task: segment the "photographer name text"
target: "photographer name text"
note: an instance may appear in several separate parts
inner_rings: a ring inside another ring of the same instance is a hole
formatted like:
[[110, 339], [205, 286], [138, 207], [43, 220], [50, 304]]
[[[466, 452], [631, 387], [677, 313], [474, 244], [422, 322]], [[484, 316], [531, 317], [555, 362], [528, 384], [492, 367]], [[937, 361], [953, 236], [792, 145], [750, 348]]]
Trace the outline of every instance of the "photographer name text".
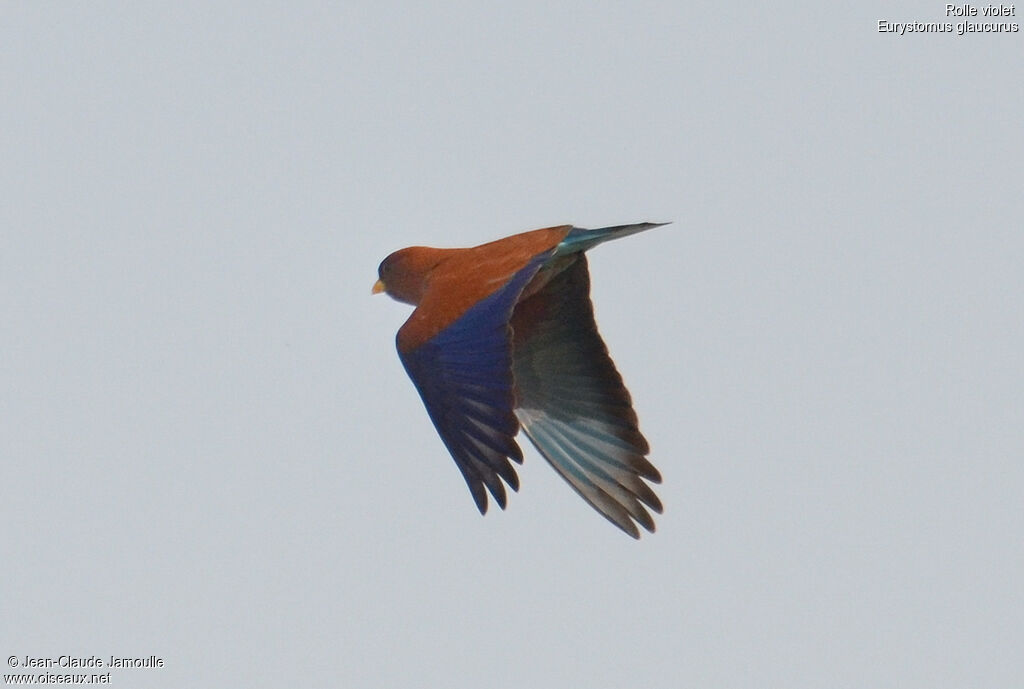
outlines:
[[[83, 657], [68, 655], [61, 655], [57, 658], [25, 656], [19, 665], [25, 668], [111, 668], [162, 668], [165, 660], [154, 655], [145, 658], [133, 657], [121, 657], [111, 656], [106, 659], [96, 656]], [[13, 667], [15, 662], [9, 662]], [[11, 660], [17, 660], [13, 656]]]

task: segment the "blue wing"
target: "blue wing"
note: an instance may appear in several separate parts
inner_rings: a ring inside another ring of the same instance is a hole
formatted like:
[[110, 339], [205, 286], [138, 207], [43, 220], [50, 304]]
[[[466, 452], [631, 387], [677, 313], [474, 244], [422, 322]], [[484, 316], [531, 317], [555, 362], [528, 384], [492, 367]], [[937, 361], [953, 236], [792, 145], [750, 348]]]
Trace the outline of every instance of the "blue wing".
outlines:
[[518, 304], [512, 319], [514, 355], [513, 369], [517, 387], [516, 414], [526, 434], [551, 465], [591, 506], [635, 539], [640, 536], [634, 521], [653, 533], [655, 523], [644, 505], [660, 514], [663, 505], [643, 479], [659, 484], [661, 478], [657, 470], [646, 458], [650, 448], [638, 427], [630, 396], [598, 332], [589, 295], [589, 277], [585, 255], [580, 253], [553, 261], [552, 270], [562, 268], [544, 287]]
[[463, 475], [480, 512], [485, 514], [488, 504], [486, 488], [502, 509], [506, 507], [506, 493], [502, 479], [514, 490], [518, 490], [518, 477], [510, 461], [522, 463], [522, 452], [514, 438], [520, 427], [514, 412], [510, 319], [515, 304], [525, 286], [550, 255], [550, 251], [534, 257], [529, 264], [514, 274], [506, 284], [476, 304], [434, 337], [410, 352], [398, 351], [403, 365], [421, 396], [432, 422]]

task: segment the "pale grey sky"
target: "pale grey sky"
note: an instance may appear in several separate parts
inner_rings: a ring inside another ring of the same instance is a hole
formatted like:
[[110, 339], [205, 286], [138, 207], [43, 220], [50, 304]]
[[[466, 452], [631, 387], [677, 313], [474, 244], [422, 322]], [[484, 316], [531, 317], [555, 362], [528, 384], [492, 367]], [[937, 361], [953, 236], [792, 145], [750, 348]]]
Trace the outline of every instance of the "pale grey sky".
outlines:
[[[5, 3], [0, 18], [0, 448], [3, 470], [0, 497], [0, 657], [162, 657], [164, 668], [111, 671], [112, 686], [465, 687], [1007, 687], [1024, 685], [1024, 540], [1024, 133], [1023, 34], [882, 35], [877, 21], [944, 21], [944, 3], [506, 3], [383, 3]], [[675, 224], [601, 247], [590, 254], [597, 317], [665, 479], [657, 534], [634, 543], [587, 507], [530, 447], [508, 510], [481, 518], [394, 353], [393, 338], [409, 308], [369, 293], [380, 258], [406, 245], [466, 246], [549, 224], [605, 225], [647, 220]]]

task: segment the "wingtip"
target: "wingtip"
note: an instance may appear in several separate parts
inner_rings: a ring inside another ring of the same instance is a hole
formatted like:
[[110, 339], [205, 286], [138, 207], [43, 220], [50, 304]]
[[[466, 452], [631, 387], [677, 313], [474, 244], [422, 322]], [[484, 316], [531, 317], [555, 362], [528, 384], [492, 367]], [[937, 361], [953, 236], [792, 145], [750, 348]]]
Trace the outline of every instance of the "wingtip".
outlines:
[[635, 540], [639, 541], [641, 538], [641, 534], [635, 523], [632, 521], [625, 522], [628, 524], [629, 528], [624, 525], [612, 520], [612, 523], [619, 527], [622, 531]]
[[629, 528], [622, 524], [614, 520], [608, 519], [621, 531], [636, 541], [641, 541], [644, 534], [638, 527], [638, 523], [648, 535], [652, 535], [656, 533], [656, 525], [653, 519], [647, 514], [648, 520], [641, 522], [637, 522], [631, 519], [627, 523]]
[[467, 479], [467, 483], [470, 489], [471, 495], [478, 510], [482, 516], [486, 515], [488, 508], [488, 503], [487, 494], [483, 487], [482, 482], [476, 481], [471, 481]]

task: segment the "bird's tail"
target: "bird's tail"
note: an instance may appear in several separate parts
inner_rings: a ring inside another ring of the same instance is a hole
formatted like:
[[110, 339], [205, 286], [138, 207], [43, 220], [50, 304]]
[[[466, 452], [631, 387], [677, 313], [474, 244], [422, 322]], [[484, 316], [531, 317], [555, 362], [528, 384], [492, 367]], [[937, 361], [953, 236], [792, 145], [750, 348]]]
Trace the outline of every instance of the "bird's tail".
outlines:
[[637, 233], [670, 223], [653, 223], [649, 222], [594, 229], [589, 229], [573, 227], [565, 238], [558, 246], [557, 253], [564, 254], [584, 252], [603, 242]]

